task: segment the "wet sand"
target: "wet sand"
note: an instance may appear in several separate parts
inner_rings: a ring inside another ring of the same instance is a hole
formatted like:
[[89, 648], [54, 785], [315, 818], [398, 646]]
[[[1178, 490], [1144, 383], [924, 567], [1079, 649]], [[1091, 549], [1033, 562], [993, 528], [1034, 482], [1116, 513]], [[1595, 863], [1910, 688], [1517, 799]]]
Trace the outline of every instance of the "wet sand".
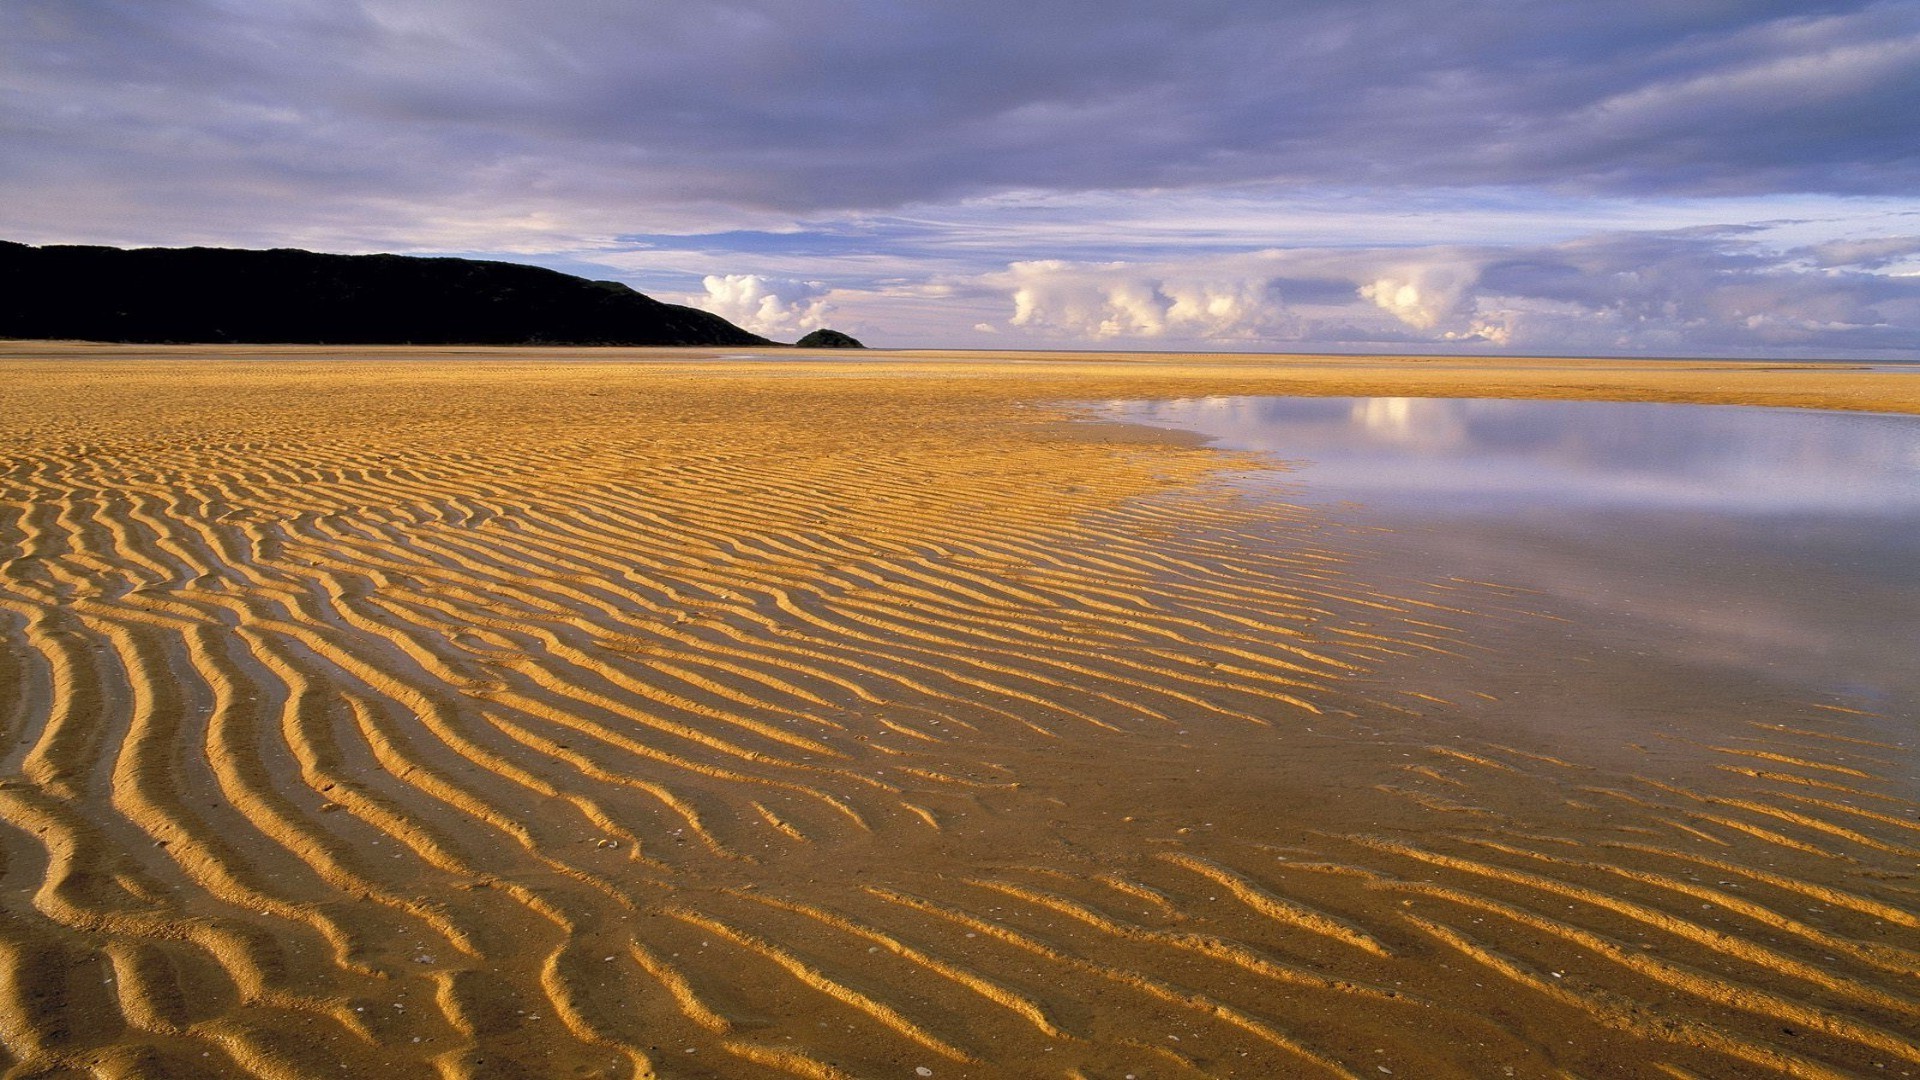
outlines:
[[[1078, 424], [1068, 402], [1213, 394], [1508, 396], [1773, 404], [1920, 413], [1920, 376], [1808, 365], [1612, 361], [779, 353], [772, 363], [691, 351], [126, 348], [10, 343], [0, 350], [0, 1052], [16, 1074], [128, 1076], [1199, 1077], [1675, 1077], [1920, 1075], [1920, 787], [1908, 716], [1715, 681], [1510, 581], [1450, 578], [1369, 555], [1366, 533], [1327, 509], [1246, 501], [1218, 478], [1253, 461], [1140, 429]], [[1578, 723], [1584, 707], [1638, 724]]]

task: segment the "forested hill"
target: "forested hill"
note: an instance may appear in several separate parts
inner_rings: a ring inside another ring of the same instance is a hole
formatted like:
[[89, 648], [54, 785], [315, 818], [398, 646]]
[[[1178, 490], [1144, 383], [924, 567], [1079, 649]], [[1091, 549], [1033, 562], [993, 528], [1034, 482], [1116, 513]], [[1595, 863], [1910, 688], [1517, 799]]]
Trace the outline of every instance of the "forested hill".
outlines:
[[771, 343], [713, 314], [654, 300], [619, 283], [589, 280], [531, 266], [455, 258], [324, 254], [292, 249], [153, 248], [128, 250], [88, 246], [32, 246], [0, 241], [0, 337], [155, 343], [686, 345], [762, 345]]

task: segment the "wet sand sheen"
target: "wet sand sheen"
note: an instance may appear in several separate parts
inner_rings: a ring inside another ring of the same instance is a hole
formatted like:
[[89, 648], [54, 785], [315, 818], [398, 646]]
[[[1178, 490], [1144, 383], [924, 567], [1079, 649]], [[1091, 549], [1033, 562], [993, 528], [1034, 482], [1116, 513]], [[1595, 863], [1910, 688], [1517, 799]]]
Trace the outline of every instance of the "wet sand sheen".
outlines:
[[[1491, 660], [1554, 639], [1575, 652], [1594, 642], [1541, 597], [1506, 585], [1387, 573], [1328, 511], [1249, 504], [1209, 478], [1245, 459], [1064, 421], [1058, 401], [1213, 393], [1433, 393], [1751, 401], [1920, 412], [1910, 375], [1733, 365], [1070, 359], [1014, 366], [960, 356], [742, 363], [630, 353], [379, 351], [379, 362], [316, 361], [326, 350], [141, 350], [9, 346], [0, 409], [0, 1043], [15, 1070], [126, 1076], [1071, 1076], [1075, 1077], [1920, 1075], [1920, 833], [1911, 752], [1842, 701], [1758, 700], [1633, 747], [1486, 723], [1487, 699], [1524, 707]], [[1579, 677], [1629, 694], [1645, 666], [1594, 652]]]

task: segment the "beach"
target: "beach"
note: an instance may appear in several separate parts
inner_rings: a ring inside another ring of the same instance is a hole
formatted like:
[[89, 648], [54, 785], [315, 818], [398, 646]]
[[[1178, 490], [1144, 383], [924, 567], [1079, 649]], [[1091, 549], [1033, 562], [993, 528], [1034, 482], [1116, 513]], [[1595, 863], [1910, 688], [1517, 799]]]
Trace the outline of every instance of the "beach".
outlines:
[[[1912, 713], [1720, 684], [1671, 658], [1615, 650], [1621, 636], [1488, 569], [1468, 580], [1379, 555], [1367, 531], [1328, 508], [1248, 499], [1224, 478], [1281, 466], [1158, 428], [1091, 422], [1092, 403], [1235, 394], [1648, 401], [1920, 414], [1920, 375], [1836, 364], [1504, 358], [673, 350], [117, 346], [0, 344], [0, 1052], [17, 1075], [549, 1077], [1833, 1077], [1920, 1076], [1920, 814]], [[1628, 702], [1640, 726], [1519, 724], [1551, 683], [1555, 702]]]

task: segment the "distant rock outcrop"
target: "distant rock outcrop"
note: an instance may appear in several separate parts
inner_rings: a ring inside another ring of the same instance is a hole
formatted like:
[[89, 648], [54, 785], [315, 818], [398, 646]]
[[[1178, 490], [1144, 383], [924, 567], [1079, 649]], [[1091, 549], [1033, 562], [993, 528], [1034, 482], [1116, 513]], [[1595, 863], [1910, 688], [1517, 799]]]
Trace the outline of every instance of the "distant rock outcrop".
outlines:
[[454, 258], [323, 254], [294, 249], [248, 250], [202, 248], [129, 250], [86, 246], [31, 246], [0, 241], [0, 337], [155, 343], [577, 345], [763, 345], [772, 343], [706, 311], [662, 303], [615, 282], [593, 281], [534, 266]]
[[829, 329], [822, 328], [812, 331], [796, 342], [795, 347], [802, 348], [860, 349], [866, 348], [861, 342], [846, 334]]

